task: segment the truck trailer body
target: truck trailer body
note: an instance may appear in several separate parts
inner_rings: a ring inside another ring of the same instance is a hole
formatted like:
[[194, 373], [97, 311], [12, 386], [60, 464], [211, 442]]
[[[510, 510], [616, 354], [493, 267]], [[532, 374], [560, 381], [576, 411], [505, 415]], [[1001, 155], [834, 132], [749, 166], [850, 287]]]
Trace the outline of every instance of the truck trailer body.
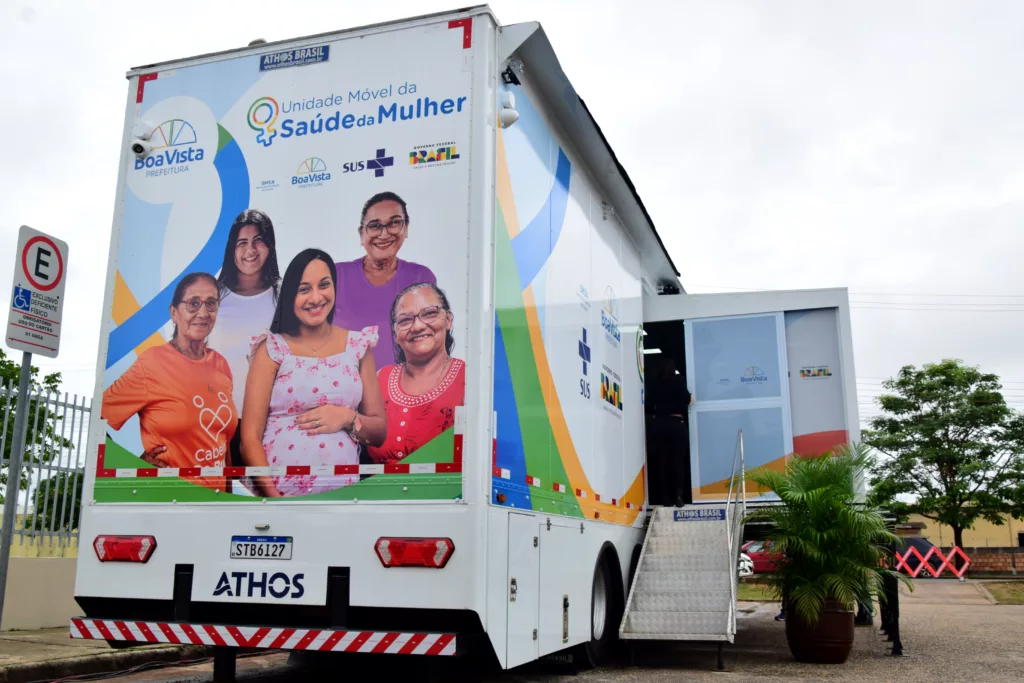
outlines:
[[[84, 616], [71, 622], [74, 637], [305, 650], [452, 655], [480, 648], [507, 669], [576, 646], [596, 660], [616, 638], [640, 559], [649, 501], [644, 397], [652, 381], [644, 362], [673, 356], [695, 399], [684, 456], [690, 459], [692, 504], [722, 503], [738, 431], [742, 429], [748, 467], [779, 466], [794, 452], [819, 453], [858, 437], [846, 290], [689, 296], [641, 200], [593, 117], [563, 72], [539, 23], [502, 26], [486, 6], [140, 67], [130, 72], [99, 358], [80, 536], [96, 550], [79, 556], [75, 594]], [[346, 352], [327, 358], [288, 345], [271, 329], [305, 294], [288, 285], [288, 266], [312, 249], [330, 256], [334, 332], [349, 334]], [[290, 420], [317, 405], [360, 405], [370, 388], [355, 377], [364, 357], [371, 358], [388, 419], [384, 443], [363, 444], [346, 430], [295, 435]], [[263, 465], [241, 446], [253, 383], [246, 383], [252, 357], [263, 349], [279, 366], [267, 412]], [[428, 351], [449, 358], [432, 389], [405, 392], [403, 362]], [[203, 359], [181, 359], [170, 342], [186, 335], [189, 315], [209, 318]], [[386, 285], [367, 280], [364, 265], [375, 258], [396, 268]], [[420, 308], [403, 329], [402, 306], [416, 292], [443, 310]], [[215, 279], [217, 304], [175, 295]], [[238, 285], [252, 266], [267, 276], [256, 294]], [[748, 499], [771, 502], [749, 487]]]

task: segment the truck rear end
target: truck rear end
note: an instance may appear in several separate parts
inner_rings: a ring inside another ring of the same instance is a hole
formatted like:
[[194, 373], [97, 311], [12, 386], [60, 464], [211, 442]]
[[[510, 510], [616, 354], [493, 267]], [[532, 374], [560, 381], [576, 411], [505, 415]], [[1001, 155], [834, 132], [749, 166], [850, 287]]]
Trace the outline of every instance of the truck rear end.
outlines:
[[[131, 71], [104, 310], [108, 317], [101, 344], [89, 467], [80, 535], [94, 550], [79, 555], [75, 595], [85, 617], [72, 623], [72, 636], [119, 642], [190, 642], [210, 645], [452, 656], [482, 627], [486, 521], [492, 445], [491, 387], [493, 178], [495, 21], [484, 8], [231, 51]], [[310, 313], [309, 296], [320, 296], [333, 313], [325, 332], [349, 336], [343, 352], [329, 357], [290, 341], [283, 321]], [[326, 405], [346, 419], [297, 436], [295, 419]], [[309, 257], [329, 265], [331, 287], [310, 295], [302, 276]], [[266, 353], [277, 366], [272, 386], [254, 390], [249, 371], [258, 353]], [[386, 439], [358, 435], [372, 412], [386, 416]], [[259, 422], [263, 460], [253, 454], [251, 435]]]

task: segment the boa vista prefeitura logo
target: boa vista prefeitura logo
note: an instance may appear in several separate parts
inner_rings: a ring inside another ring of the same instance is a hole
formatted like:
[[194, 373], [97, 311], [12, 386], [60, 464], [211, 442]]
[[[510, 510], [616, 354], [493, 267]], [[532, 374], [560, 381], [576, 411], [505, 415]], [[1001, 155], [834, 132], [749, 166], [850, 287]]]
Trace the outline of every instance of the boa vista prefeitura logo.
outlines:
[[743, 376], [740, 379], [741, 383], [758, 383], [767, 382], [768, 378], [760, 367], [756, 366], [751, 366], [745, 369]]
[[331, 180], [331, 174], [326, 164], [323, 159], [316, 157], [312, 157], [302, 161], [291, 178], [291, 185], [305, 188], [310, 187], [318, 187]]
[[196, 132], [192, 124], [183, 119], [171, 119], [161, 123], [150, 132], [149, 141], [151, 145], [150, 154], [143, 158], [135, 158], [134, 171], [145, 171], [146, 177], [169, 175], [189, 172], [189, 163], [203, 161], [205, 154], [204, 149], [200, 146]]

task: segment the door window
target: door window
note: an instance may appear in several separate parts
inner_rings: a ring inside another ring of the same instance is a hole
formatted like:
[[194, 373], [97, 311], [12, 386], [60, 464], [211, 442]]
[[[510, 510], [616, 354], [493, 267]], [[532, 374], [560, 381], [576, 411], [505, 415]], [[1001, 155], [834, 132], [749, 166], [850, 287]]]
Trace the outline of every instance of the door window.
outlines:
[[[780, 467], [792, 449], [792, 433], [790, 420], [788, 371], [783, 313], [698, 319], [686, 322], [687, 370], [695, 400], [690, 420], [691, 472], [694, 502], [724, 500], [728, 495], [733, 473], [739, 474], [738, 453], [738, 435], [742, 429], [745, 467], [747, 472], [759, 467]], [[760, 494], [755, 484], [747, 482], [747, 497], [775, 497], [770, 494]]]

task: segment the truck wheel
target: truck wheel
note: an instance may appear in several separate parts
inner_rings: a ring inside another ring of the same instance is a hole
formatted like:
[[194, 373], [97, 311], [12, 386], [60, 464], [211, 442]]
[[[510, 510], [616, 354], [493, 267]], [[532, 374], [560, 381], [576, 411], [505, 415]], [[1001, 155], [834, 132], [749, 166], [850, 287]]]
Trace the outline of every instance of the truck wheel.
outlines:
[[596, 566], [592, 588], [592, 599], [591, 638], [585, 648], [587, 658], [592, 666], [604, 666], [612, 661], [618, 639], [618, 630], [623, 608], [620, 593], [616, 586], [614, 575], [609, 565], [609, 556], [604, 554]]

